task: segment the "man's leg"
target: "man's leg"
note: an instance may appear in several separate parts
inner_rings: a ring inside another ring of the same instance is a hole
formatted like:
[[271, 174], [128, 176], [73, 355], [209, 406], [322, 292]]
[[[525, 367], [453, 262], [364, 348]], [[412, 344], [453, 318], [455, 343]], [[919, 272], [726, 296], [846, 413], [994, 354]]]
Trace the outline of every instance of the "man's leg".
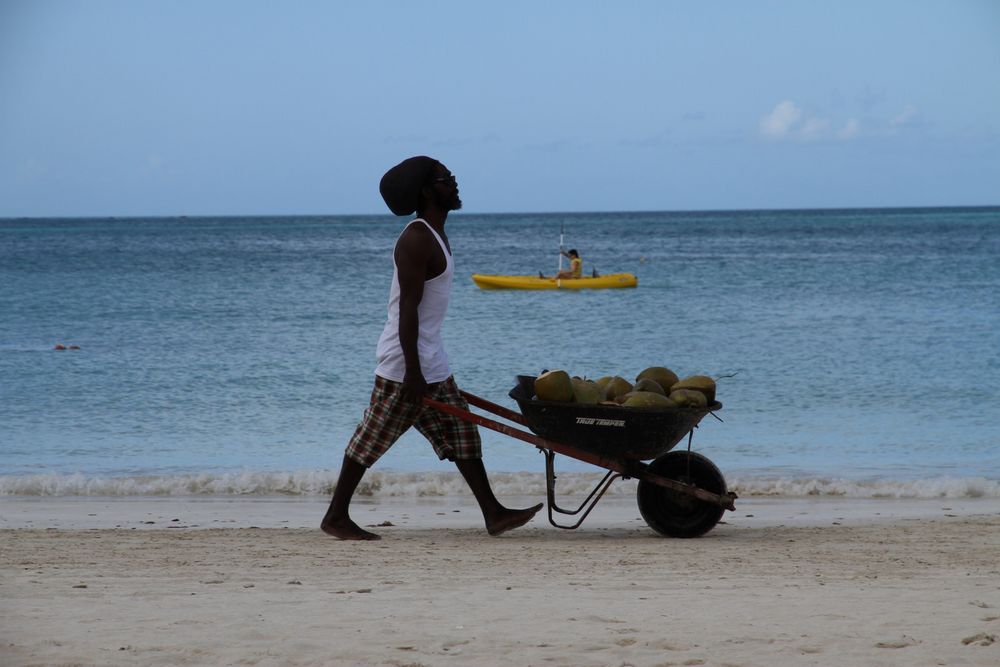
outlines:
[[544, 505], [539, 504], [531, 508], [516, 510], [509, 509], [500, 504], [492, 490], [483, 463], [481, 459], [456, 459], [455, 463], [472, 491], [482, 511], [488, 534], [495, 536], [526, 524]]
[[369, 405], [361, 421], [347, 446], [338, 481], [329, 507], [321, 525], [322, 531], [341, 539], [364, 540], [381, 539], [376, 535], [362, 529], [349, 518], [348, 509], [354, 493], [367, 468], [374, 464], [411, 425], [419, 413], [419, 407], [402, 400], [400, 391], [401, 383], [393, 382], [376, 376], [375, 383]]
[[381, 539], [379, 535], [364, 530], [351, 520], [348, 513], [350, 502], [357, 487], [367, 468], [345, 455], [339, 476], [330, 505], [321, 523], [321, 528], [325, 533], [338, 538], [348, 540], [376, 540]]

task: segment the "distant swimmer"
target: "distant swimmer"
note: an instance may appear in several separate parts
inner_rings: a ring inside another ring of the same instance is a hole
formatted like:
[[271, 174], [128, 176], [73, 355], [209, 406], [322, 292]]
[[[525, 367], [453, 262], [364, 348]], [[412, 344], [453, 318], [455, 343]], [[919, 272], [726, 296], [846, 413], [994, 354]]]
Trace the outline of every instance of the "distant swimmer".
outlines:
[[67, 346], [62, 344], [56, 344], [53, 349], [58, 351], [69, 350], [81, 350], [80, 346], [76, 345]]

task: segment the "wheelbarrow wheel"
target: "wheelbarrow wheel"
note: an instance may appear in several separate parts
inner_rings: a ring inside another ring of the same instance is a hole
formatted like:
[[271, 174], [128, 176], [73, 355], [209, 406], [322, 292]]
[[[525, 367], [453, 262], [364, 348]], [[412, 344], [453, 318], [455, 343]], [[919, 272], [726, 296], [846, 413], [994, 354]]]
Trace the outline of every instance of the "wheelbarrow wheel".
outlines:
[[[641, 516], [652, 529], [664, 536], [683, 538], [701, 537], [716, 525], [724, 513], [724, 508], [646, 481], [640, 481], [638, 485], [637, 500]], [[721, 495], [727, 492], [726, 482], [721, 472], [708, 458], [695, 452], [679, 451], [668, 453], [658, 458], [649, 465], [649, 471], [670, 479], [694, 485], [702, 489]]]

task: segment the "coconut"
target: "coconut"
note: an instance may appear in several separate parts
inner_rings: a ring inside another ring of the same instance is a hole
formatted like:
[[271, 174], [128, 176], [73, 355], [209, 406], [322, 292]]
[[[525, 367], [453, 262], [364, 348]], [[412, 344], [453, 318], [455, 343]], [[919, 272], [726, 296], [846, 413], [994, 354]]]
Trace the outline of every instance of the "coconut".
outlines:
[[574, 397], [573, 386], [570, 376], [565, 371], [559, 370], [551, 370], [544, 373], [536, 378], [534, 384], [535, 393], [539, 400], [546, 401], [571, 402]]
[[700, 375], [693, 375], [677, 382], [670, 387], [671, 391], [681, 389], [695, 390], [704, 394], [708, 404], [715, 402], [716, 390], [716, 385], [714, 380], [708, 376]]
[[644, 379], [651, 379], [661, 386], [665, 394], [669, 394], [671, 387], [680, 379], [671, 369], [664, 367], [655, 366], [647, 368], [638, 374], [636, 381]]
[[603, 376], [594, 381], [603, 392], [608, 384], [613, 378], [613, 376]]
[[596, 405], [603, 397], [603, 392], [595, 382], [578, 378], [573, 378], [571, 382], [574, 398], [574, 402], [581, 404]]
[[634, 392], [642, 391], [647, 392], [651, 392], [666, 396], [667, 393], [661, 385], [653, 379], [646, 377], [638, 380], [633, 387]]
[[633, 389], [632, 384], [619, 376], [614, 376], [605, 387], [604, 397], [606, 400], [615, 401], [619, 398]]
[[668, 409], [676, 407], [675, 403], [661, 393], [648, 391], [634, 391], [628, 393], [626, 399], [622, 405], [626, 407], [653, 408]]
[[669, 395], [668, 399], [680, 407], [701, 408], [707, 407], [707, 401], [705, 396], [702, 392], [691, 389], [674, 389]]

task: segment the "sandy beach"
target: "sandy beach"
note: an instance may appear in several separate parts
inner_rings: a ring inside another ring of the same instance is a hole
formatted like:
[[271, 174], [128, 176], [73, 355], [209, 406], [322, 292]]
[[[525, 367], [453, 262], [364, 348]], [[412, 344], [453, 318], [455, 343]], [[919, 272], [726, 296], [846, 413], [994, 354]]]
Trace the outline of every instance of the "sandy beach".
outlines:
[[708, 536], [693, 540], [663, 539], [644, 526], [632, 498], [607, 498], [577, 531], [553, 529], [542, 514], [526, 527], [494, 539], [484, 533], [476, 509], [463, 498], [358, 500], [354, 517], [384, 537], [377, 543], [346, 543], [328, 538], [313, 527], [326, 504], [325, 498], [5, 498], [0, 501], [0, 660], [4, 665], [562, 665], [1000, 665], [1000, 499], [886, 500], [821, 498], [744, 498]]

